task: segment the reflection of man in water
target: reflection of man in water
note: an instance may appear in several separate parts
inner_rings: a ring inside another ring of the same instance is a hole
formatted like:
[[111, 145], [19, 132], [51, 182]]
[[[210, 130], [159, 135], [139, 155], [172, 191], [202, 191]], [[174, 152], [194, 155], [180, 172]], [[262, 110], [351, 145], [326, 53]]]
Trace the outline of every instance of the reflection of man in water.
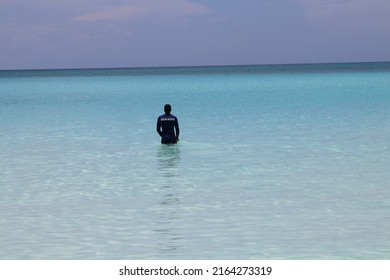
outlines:
[[171, 105], [167, 104], [164, 106], [164, 110], [165, 114], [158, 117], [157, 124], [157, 131], [158, 133], [161, 137], [161, 143], [164, 144], [176, 144], [179, 139], [179, 127], [178, 120], [176, 116], [170, 114], [171, 110]]

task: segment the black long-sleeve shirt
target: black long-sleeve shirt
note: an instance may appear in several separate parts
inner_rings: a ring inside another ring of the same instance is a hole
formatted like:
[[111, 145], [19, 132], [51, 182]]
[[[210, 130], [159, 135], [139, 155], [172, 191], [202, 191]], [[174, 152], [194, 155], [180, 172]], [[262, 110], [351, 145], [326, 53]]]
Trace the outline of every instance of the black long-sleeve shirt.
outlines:
[[176, 143], [179, 137], [179, 133], [180, 133], [178, 121], [177, 117], [173, 115], [169, 114], [165, 114], [160, 116], [159, 115], [157, 122], [157, 131], [158, 133], [162, 138], [161, 142], [165, 144], [172, 143]]

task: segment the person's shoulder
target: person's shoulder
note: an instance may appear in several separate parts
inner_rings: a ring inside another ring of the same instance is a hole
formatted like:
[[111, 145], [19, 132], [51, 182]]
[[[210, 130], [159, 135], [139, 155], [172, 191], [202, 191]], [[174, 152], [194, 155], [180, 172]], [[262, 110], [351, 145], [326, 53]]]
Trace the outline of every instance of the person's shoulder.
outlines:
[[169, 114], [170, 115], [164, 114], [162, 116], [161, 114], [158, 118], [158, 120], [175, 120], [177, 121], [178, 119], [175, 115]]

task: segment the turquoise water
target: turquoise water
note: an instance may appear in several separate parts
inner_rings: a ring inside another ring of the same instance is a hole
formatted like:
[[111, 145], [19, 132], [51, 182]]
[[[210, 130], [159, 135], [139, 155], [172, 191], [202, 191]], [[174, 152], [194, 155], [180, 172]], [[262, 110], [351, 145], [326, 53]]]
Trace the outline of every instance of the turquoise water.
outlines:
[[[27, 71], [0, 71], [0, 259], [390, 259], [390, 63], [369, 63], [365, 64], [342, 64], [124, 69]], [[164, 103], [170, 103], [180, 123], [181, 141], [176, 146], [163, 146], [155, 129], [157, 117], [162, 114]]]

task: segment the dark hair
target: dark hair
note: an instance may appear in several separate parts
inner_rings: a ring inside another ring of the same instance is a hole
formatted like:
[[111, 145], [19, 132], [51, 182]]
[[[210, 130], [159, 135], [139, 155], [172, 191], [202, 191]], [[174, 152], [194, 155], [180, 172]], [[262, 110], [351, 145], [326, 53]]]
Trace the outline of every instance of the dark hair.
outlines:
[[166, 104], [164, 107], [165, 114], [166, 113], [170, 113], [171, 111], [171, 105], [170, 104]]

